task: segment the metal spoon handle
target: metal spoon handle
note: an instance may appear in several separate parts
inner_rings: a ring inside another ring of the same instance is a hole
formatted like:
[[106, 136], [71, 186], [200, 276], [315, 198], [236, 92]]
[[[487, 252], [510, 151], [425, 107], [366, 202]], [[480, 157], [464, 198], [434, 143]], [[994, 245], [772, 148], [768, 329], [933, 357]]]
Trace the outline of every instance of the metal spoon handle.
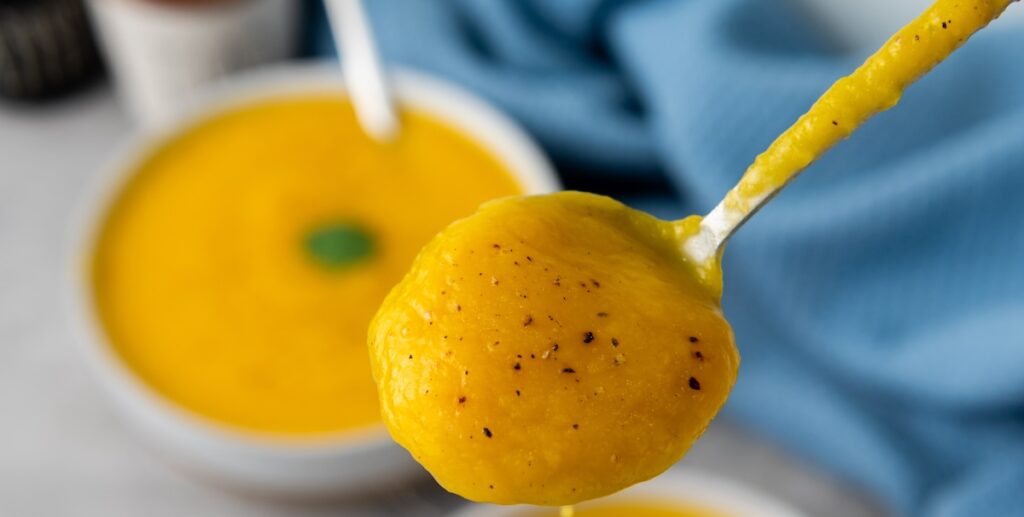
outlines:
[[699, 264], [707, 264], [716, 258], [731, 235], [809, 165], [875, 115], [897, 105], [905, 89], [954, 52], [974, 34], [999, 16], [1014, 0], [937, 0], [928, 10], [899, 31], [855, 71], [832, 85], [798, 121], [775, 140], [764, 153], [758, 156], [737, 184], [701, 222], [699, 231], [683, 243], [683, 252]]
[[343, 70], [344, 77], [360, 123], [366, 133], [378, 141], [388, 141], [398, 133], [399, 123], [390, 89], [377, 50], [372, 30], [360, 0], [326, 0], [327, 13]]

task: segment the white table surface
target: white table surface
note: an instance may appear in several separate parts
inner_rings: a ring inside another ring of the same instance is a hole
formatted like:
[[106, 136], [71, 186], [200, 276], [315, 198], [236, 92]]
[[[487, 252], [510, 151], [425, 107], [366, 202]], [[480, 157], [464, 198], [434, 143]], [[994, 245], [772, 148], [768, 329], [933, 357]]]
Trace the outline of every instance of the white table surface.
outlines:
[[[73, 97], [45, 105], [29, 106], [0, 103], [0, 516], [206, 517], [317, 516], [441, 516], [463, 503], [458, 498], [444, 493], [425, 477], [417, 486], [383, 487], [380, 494], [359, 500], [314, 505], [263, 501], [221, 491], [169, 468], [151, 453], [120, 422], [80, 361], [67, 329], [60, 304], [61, 276], [65, 236], [73, 204], [117, 142], [131, 131], [131, 125], [105, 84]], [[880, 508], [854, 490], [756, 440], [728, 423], [716, 423], [683, 463], [740, 480], [780, 497], [813, 516], [842, 517], [882, 515]]]

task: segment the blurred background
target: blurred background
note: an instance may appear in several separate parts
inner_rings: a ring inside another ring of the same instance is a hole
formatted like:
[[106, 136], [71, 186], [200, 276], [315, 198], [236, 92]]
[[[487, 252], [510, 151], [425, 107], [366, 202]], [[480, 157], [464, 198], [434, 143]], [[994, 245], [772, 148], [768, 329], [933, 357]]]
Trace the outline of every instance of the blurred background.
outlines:
[[[930, 516], [1024, 515], [1024, 202], [1024, 11], [1012, 5], [1009, 13], [908, 93], [899, 108], [881, 115], [814, 166], [739, 234], [727, 252], [724, 305], [744, 360], [735, 395], [683, 466], [744, 483], [815, 516], [919, 515]], [[116, 148], [130, 138], [159, 133], [211, 86], [230, 93], [235, 76], [300, 60], [332, 62], [336, 52], [322, 4], [291, 0], [0, 0], [0, 515], [445, 515], [465, 504], [422, 475], [330, 502], [286, 501], [230, 490], [171, 466], [123, 423], [77, 351], [64, 306], [67, 261], [83, 250], [73, 249], [73, 209], [97, 184]], [[413, 69], [452, 82], [487, 101], [522, 125], [550, 158], [566, 188], [600, 192], [669, 219], [709, 211], [760, 151], [820, 94], [929, 3], [923, 0], [371, 0], [366, 6], [385, 66]]]

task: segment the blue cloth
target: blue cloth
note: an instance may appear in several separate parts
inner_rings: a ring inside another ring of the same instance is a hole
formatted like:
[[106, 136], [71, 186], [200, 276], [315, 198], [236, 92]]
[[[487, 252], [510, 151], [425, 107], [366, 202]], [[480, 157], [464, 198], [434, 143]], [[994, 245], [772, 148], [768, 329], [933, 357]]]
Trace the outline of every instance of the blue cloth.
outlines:
[[[908, 93], [899, 107], [880, 116], [810, 169], [737, 235], [726, 254], [724, 307], [744, 356], [740, 379], [725, 411], [749, 427], [874, 492], [899, 513], [932, 517], [1024, 515], [1024, 59], [1024, 32], [993, 29], [983, 34]], [[642, 180], [663, 169], [675, 186], [681, 205], [674, 217], [710, 209], [777, 134], [795, 120], [832, 81], [852, 70], [867, 53], [839, 53], [804, 19], [777, 0], [446, 0], [372, 0], [368, 5], [387, 59], [448, 77], [498, 103], [524, 123], [560, 162], [592, 170], [595, 176]]]

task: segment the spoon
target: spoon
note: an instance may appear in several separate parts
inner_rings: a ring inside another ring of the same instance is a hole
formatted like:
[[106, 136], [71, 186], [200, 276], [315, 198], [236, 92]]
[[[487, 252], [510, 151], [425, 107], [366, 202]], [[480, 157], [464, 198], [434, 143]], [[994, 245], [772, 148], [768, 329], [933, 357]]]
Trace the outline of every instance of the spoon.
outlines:
[[399, 124], [392, 95], [377, 50], [372, 30], [360, 0], [326, 0], [327, 12], [333, 36], [336, 43], [345, 81], [361, 126], [368, 135], [380, 142], [391, 141], [399, 131]]
[[846, 138], [871, 117], [896, 105], [905, 89], [960, 47], [968, 38], [1002, 13], [1014, 0], [971, 0], [961, 7], [958, 2], [940, 0], [887, 41], [881, 49], [850, 75], [832, 85], [799, 120], [776, 139], [765, 152], [758, 156], [737, 184], [701, 222], [698, 231], [683, 242], [683, 252], [697, 264], [706, 266], [717, 259], [729, 238], [753, 215], [765, 205], [804, 169], [839, 141]]
[[371, 368], [378, 387], [383, 418], [394, 440], [407, 449], [448, 490], [475, 501], [502, 504], [566, 505], [608, 495], [663, 472], [687, 452], [723, 406], [737, 378], [740, 359], [733, 333], [721, 309], [721, 276], [718, 257], [731, 234], [816, 158], [876, 113], [895, 106], [903, 90], [1003, 11], [1011, 0], [937, 0], [931, 9], [901, 31], [859, 69], [830, 88], [799, 121], [757, 158], [737, 185], [707, 217], [667, 222], [604, 196], [579, 192], [501, 198], [482, 205], [477, 212], [448, 226], [421, 250], [404, 279], [387, 295], [367, 331]]

